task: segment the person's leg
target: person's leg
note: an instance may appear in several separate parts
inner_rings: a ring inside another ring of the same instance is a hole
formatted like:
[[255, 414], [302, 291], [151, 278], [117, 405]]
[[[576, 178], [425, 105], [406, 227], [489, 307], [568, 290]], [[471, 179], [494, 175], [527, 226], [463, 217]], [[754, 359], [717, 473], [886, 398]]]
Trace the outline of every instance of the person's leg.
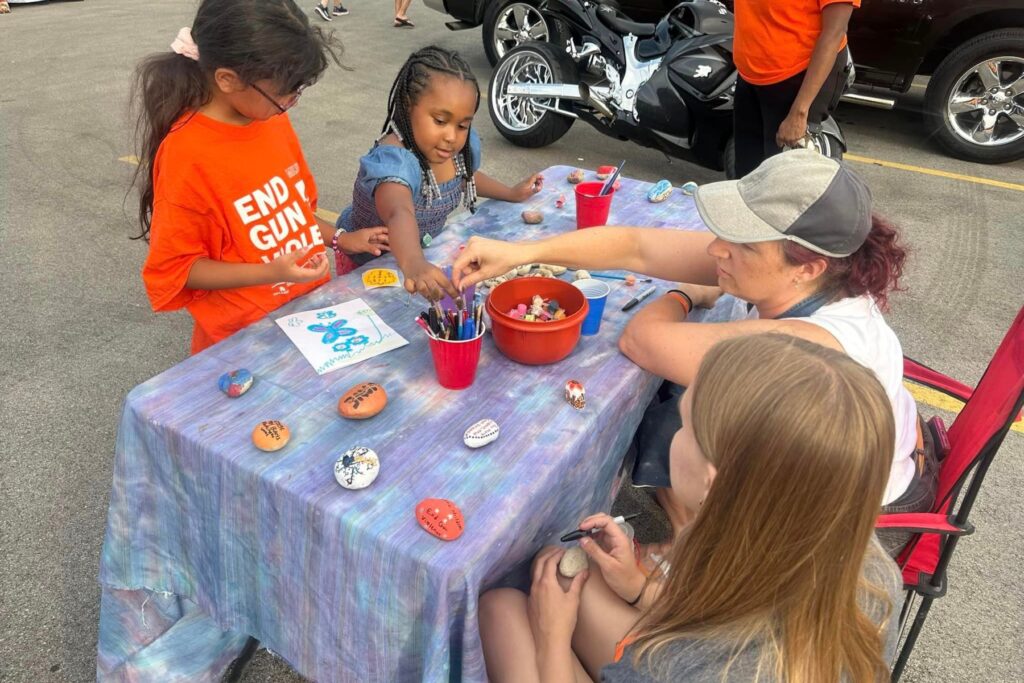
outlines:
[[[529, 620], [527, 596], [519, 590], [504, 588], [486, 592], [479, 599], [478, 620], [488, 679], [494, 683], [532, 683], [540, 680], [537, 660], [537, 647]], [[576, 669], [576, 683], [592, 683], [581, 664], [574, 657]]]
[[10, 13], [10, 8], [8, 0], [0, 0], [0, 14], [6, 13]]
[[758, 166], [763, 159], [763, 123], [757, 97], [757, 93], [754, 86], [737, 77], [736, 89], [734, 99], [734, 141], [736, 178], [741, 178]]
[[318, 4], [314, 6], [315, 12], [325, 21], [332, 21], [331, 15], [329, 11], [328, 4], [328, 0], [321, 0]]
[[598, 566], [592, 562], [589, 569], [589, 576], [582, 589], [576, 628], [573, 634], [573, 651], [591, 678], [596, 681], [600, 679], [600, 669], [613, 662], [617, 645], [636, 625], [641, 615], [639, 610], [629, 605], [607, 585]]

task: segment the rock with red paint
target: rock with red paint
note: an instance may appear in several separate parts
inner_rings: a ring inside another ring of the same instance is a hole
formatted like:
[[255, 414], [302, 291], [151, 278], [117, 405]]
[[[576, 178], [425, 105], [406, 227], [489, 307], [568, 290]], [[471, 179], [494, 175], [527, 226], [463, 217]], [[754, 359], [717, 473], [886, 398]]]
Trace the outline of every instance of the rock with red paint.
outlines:
[[617, 167], [613, 165], [602, 165], [604, 166], [599, 166], [596, 172], [596, 177], [600, 180], [605, 180], [611, 176], [615, 171]]
[[266, 451], [276, 451], [284, 447], [290, 439], [290, 430], [281, 422], [277, 420], [267, 420], [258, 424], [252, 433], [252, 439], [255, 446], [261, 450]]
[[565, 398], [575, 409], [582, 410], [585, 406], [585, 391], [583, 386], [578, 380], [568, 380], [565, 386]]
[[465, 525], [463, 515], [455, 503], [446, 499], [427, 498], [420, 502], [417, 506], [415, 512], [416, 519], [424, 530], [442, 540], [449, 541], [454, 540], [462, 534]]
[[543, 215], [540, 211], [532, 210], [524, 210], [521, 215], [523, 222], [527, 224], [539, 224], [543, 222]]
[[558, 198], [556, 199], [555, 204], [555, 208], [559, 209], [563, 208], [566, 202], [566, 198], [564, 194], [560, 194]]
[[368, 419], [378, 414], [386, 407], [388, 399], [386, 391], [381, 385], [371, 382], [364, 382], [351, 388], [339, 399], [338, 410], [341, 416], [350, 419]]
[[221, 391], [231, 398], [239, 397], [250, 389], [254, 381], [254, 377], [249, 370], [242, 368], [224, 374], [219, 378], [218, 385]]

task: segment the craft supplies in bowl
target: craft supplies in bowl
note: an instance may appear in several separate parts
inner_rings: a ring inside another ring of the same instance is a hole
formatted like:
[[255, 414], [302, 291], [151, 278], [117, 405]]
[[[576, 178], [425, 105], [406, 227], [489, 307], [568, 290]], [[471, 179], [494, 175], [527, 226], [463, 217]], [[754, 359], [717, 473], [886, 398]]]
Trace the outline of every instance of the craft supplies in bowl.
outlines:
[[[580, 337], [582, 324], [589, 310], [586, 298], [580, 290], [560, 279], [523, 277], [506, 281], [493, 289], [487, 299], [486, 308], [491, 320], [491, 331], [496, 347], [510, 359], [523, 364], [538, 365], [554, 363], [568, 356], [575, 347]], [[564, 310], [564, 317], [547, 321], [519, 319], [509, 313], [514, 310], [518, 314], [521, 305], [532, 306], [535, 295], [549, 303], [557, 302], [558, 309]]]

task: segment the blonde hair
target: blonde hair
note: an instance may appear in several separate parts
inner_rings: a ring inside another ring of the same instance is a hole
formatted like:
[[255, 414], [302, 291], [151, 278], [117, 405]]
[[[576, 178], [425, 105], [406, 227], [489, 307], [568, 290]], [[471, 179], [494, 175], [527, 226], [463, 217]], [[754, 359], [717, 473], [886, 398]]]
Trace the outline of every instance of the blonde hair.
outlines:
[[895, 438], [893, 412], [887, 395], [871, 372], [840, 352], [786, 335], [770, 334], [738, 338], [720, 342], [705, 356], [693, 387], [691, 420], [697, 441], [706, 458], [718, 469], [716, 478], [691, 528], [674, 546], [670, 572], [655, 605], [640, 620], [634, 647], [634, 666], [644, 657], [654, 673], [665, 646], [684, 637], [718, 641], [731, 652], [730, 667], [749, 646], [755, 646], [757, 675], [791, 683], [889, 680], [880, 628], [859, 606], [858, 599], [880, 599], [887, 622], [893, 609], [884, 589], [864, 578], [864, 566], [871, 541], [889, 472]]

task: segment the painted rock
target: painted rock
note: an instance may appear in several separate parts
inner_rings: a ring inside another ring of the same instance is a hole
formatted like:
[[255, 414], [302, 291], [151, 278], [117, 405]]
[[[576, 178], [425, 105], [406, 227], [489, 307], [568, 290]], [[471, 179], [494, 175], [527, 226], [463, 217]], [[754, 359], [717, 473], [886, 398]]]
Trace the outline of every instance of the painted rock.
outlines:
[[524, 264], [519, 266], [516, 270], [517, 275], [522, 276], [527, 275], [531, 270], [533, 266], [532, 264]]
[[567, 177], [567, 181], [571, 184], [575, 185], [581, 182], [585, 179], [585, 174], [583, 170], [577, 168], [570, 172]]
[[545, 268], [541, 267], [536, 271], [535, 276], [540, 277], [545, 277], [549, 278], [554, 277], [553, 272]]
[[599, 166], [596, 172], [596, 177], [600, 180], [604, 180], [610, 177], [615, 171], [617, 167], [613, 165], [602, 165], [604, 166]]
[[585, 393], [583, 385], [579, 382], [575, 380], [568, 380], [565, 386], [565, 398], [575, 409], [582, 410], [585, 406]]
[[691, 181], [684, 184], [681, 188], [684, 194], [688, 195], [692, 195], [696, 192], [698, 188], [698, 184]]
[[589, 567], [589, 559], [585, 551], [580, 546], [574, 546], [565, 551], [558, 564], [559, 573], [568, 578], [572, 578]]
[[524, 223], [529, 224], [539, 224], [543, 222], [543, 215], [540, 211], [532, 210], [527, 210], [522, 212], [521, 216]]
[[624, 281], [626, 285], [631, 287], [636, 285], [637, 280], [635, 275], [630, 274], [626, 275]]
[[559, 209], [563, 208], [566, 202], [566, 198], [564, 194], [560, 194], [558, 198], [556, 199], [555, 204], [555, 208]]
[[374, 451], [365, 447], [356, 447], [348, 450], [339, 457], [334, 466], [334, 475], [337, 482], [346, 489], [355, 490], [366, 488], [378, 477], [380, 465], [379, 458]]
[[290, 438], [290, 430], [281, 422], [277, 420], [268, 420], [258, 424], [252, 433], [252, 439], [255, 446], [261, 450], [266, 451], [276, 451], [284, 447], [288, 442]]
[[488, 419], [483, 419], [473, 424], [465, 431], [463, 439], [465, 444], [471, 448], [479, 448], [492, 442], [498, 438], [500, 430], [498, 425], [494, 420]]
[[385, 389], [377, 383], [365, 382], [350, 388], [341, 398], [338, 403], [338, 410], [341, 416], [350, 419], [365, 419], [373, 417], [383, 410], [388, 401]]
[[218, 381], [218, 385], [221, 391], [230, 397], [234, 398], [240, 396], [250, 389], [254, 381], [253, 375], [246, 369], [239, 369], [223, 374]]
[[428, 234], [424, 234], [421, 239], [422, 246], [425, 248], [430, 246], [432, 243], [432, 237]]
[[575, 271], [573, 280], [578, 280], [587, 279], [591, 278], [589, 271], [582, 269]]
[[550, 271], [553, 275], [558, 276], [566, 272], [567, 268], [564, 266], [560, 266], [548, 264], [541, 264], [540, 267], [544, 268]]
[[449, 500], [428, 498], [418, 504], [415, 511], [416, 518], [420, 525], [429, 533], [445, 541], [450, 541], [459, 537], [464, 529], [464, 520], [461, 512], [455, 503]]
[[659, 203], [665, 201], [669, 196], [673, 190], [673, 186], [668, 180], [662, 179], [657, 182], [649, 191], [647, 194], [647, 201], [654, 203]]

